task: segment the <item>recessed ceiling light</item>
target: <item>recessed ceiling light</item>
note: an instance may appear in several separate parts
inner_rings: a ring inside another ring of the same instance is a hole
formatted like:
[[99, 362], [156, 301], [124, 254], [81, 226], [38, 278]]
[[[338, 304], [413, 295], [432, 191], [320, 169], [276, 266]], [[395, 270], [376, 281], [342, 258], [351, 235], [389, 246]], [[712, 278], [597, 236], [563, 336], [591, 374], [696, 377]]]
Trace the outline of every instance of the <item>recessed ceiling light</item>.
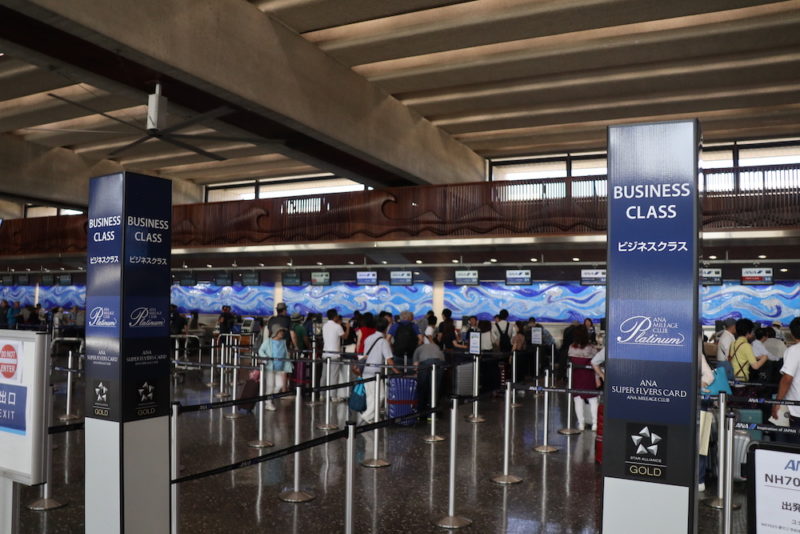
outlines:
[[212, 265], [211, 264], [207, 264], [206, 267], [208, 268], [212, 268]]
[[60, 270], [64, 271], [66, 269], [64, 267], [60, 267]]
[[709, 259], [714, 260], [718, 259], [716, 255], [711, 255], [710, 254]]
[[414, 271], [413, 273], [414, 275], [418, 275], [421, 273], [417, 271]]
[[292, 261], [289, 261], [285, 264], [288, 266], [292, 266]]
[[780, 271], [781, 272], [785, 273], [788, 272], [788, 268], [781, 268]]
[[389, 262], [386, 260], [382, 260], [381, 263], [385, 265], [386, 264]]
[[490, 261], [492, 263], [496, 263], [498, 260], [495, 258], [490, 258], [489, 262]]
[[26, 271], [30, 272], [32, 270], [30, 268], [26, 268]]
[[354, 265], [354, 261], [351, 260], [347, 262], [349, 265]]
[[572, 260], [573, 262], [577, 262], [580, 261], [580, 258], [576, 257], [573, 257]]
[[259, 265], [258, 263], [259, 267], [264, 267], [264, 263], [259, 263]]
[[15, 269], [13, 268], [10, 269], [11, 272], [15, 272]]
[[322, 266], [323, 264], [324, 263], [319, 261], [315, 263], [319, 266]]
[[454, 263], [459, 263], [459, 260], [457, 259], [452, 259], [451, 262]]
[[762, 259], [766, 259], [767, 257], [767, 256], [762, 254], [757, 256], [759, 257], [757, 258]]
[[536, 258], [530, 258], [530, 261], [533, 262], [538, 262], [538, 259]]
[[416, 262], [414, 263], [418, 264], [422, 264], [424, 262], [420, 259], [418, 259], [414, 261]]

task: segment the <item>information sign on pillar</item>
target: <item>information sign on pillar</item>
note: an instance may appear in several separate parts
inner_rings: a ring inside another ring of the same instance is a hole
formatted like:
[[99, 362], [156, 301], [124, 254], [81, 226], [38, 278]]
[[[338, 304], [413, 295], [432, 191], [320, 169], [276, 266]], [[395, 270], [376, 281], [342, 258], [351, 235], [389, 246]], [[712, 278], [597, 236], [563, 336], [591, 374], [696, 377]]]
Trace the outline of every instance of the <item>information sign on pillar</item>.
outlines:
[[169, 532], [169, 413], [170, 393], [169, 330], [171, 191], [171, 181], [126, 172], [95, 178], [90, 182], [87, 246], [87, 283], [85, 428], [86, 458], [86, 532]]
[[607, 280], [608, 289], [607, 380], [605, 385], [603, 533], [640, 532], [670, 534], [696, 532], [696, 466], [698, 373], [697, 368], [698, 329], [698, 197], [697, 193], [699, 126], [695, 120], [610, 127], [608, 134], [608, 249]]

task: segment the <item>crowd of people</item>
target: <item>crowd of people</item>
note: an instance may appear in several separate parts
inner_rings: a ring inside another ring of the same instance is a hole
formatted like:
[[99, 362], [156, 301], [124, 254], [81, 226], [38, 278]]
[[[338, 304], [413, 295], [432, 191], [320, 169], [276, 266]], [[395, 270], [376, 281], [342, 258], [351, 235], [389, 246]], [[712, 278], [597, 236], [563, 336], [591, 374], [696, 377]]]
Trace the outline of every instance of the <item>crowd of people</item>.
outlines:
[[19, 301], [10, 302], [4, 299], [0, 303], [0, 329], [25, 330], [51, 330], [54, 336], [69, 337], [78, 337], [84, 334], [85, 314], [84, 310], [76, 306], [67, 310], [59, 306], [54, 307], [49, 310], [45, 308], [40, 304], [22, 306]]

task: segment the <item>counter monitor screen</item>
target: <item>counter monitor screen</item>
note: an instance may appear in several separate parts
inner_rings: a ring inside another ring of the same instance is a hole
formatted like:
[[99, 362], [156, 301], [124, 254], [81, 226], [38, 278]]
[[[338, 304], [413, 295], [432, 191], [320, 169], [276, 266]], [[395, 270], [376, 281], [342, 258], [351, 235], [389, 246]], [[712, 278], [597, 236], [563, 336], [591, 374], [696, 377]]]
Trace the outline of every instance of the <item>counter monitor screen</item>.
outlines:
[[606, 285], [606, 269], [581, 269], [581, 285], [587, 286], [590, 285]]
[[357, 285], [362, 286], [372, 286], [377, 285], [377, 272], [373, 271], [358, 271], [356, 274], [356, 281]]
[[722, 285], [722, 269], [718, 268], [701, 268], [700, 271], [700, 284], [705, 286], [714, 285]]
[[185, 275], [180, 278], [180, 286], [192, 287], [197, 285], [197, 280], [194, 276], [190, 275]]
[[2, 285], [7, 286], [13, 286], [14, 284], [13, 275], [8, 274], [10, 275], [2, 275]]
[[26, 286], [30, 285], [30, 276], [27, 274], [19, 274], [21, 275], [16, 275], [16, 284], [19, 286]]
[[531, 285], [532, 283], [530, 270], [506, 270], [506, 274], [505, 277], [506, 281], [506, 285]]
[[302, 282], [300, 274], [297, 272], [283, 272], [282, 275], [282, 286], [301, 286]]
[[455, 273], [455, 285], [462, 285], [475, 286], [479, 285], [479, 276], [477, 270], [456, 270]]
[[51, 286], [55, 285], [55, 278], [53, 274], [42, 274], [40, 278], [40, 285], [45, 286]]
[[71, 286], [72, 284], [72, 275], [70, 274], [60, 274], [58, 278], [58, 285], [61, 286]]
[[246, 272], [242, 273], [241, 280], [243, 286], [257, 286], [261, 285], [259, 273], [255, 272]]
[[741, 285], [773, 285], [773, 272], [772, 268], [759, 267], [757, 268], [742, 268]]
[[390, 271], [390, 285], [408, 286], [413, 285], [413, 271]]
[[228, 286], [232, 286], [231, 276], [228, 274], [217, 274], [214, 278], [214, 285], [221, 287]]
[[329, 286], [331, 282], [330, 279], [330, 272], [324, 271], [320, 272], [311, 272], [311, 286]]

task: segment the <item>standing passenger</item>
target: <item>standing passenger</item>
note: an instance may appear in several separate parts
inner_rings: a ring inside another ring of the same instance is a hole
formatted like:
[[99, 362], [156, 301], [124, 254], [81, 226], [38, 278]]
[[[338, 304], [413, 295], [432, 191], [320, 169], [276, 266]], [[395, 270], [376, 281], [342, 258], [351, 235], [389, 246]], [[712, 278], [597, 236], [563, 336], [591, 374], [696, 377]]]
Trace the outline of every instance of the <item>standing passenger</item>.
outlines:
[[723, 323], [723, 329], [720, 334], [717, 344], [717, 366], [724, 368], [729, 380], [734, 380], [734, 372], [729, 358], [731, 346], [735, 340], [735, 331], [736, 320], [732, 318], [726, 318]]
[[[568, 355], [574, 366], [589, 366], [593, 357], [597, 352], [595, 347], [589, 343], [588, 331], [584, 325], [579, 325], [573, 331], [573, 342], [569, 349]], [[578, 429], [582, 431], [585, 427], [584, 404], [589, 402], [592, 419], [592, 430], [597, 431], [598, 396], [593, 394], [581, 394], [573, 397], [575, 407]], [[594, 369], [574, 368], [572, 384], [574, 389], [583, 390], [597, 389], [596, 377]]]
[[[323, 340], [323, 358], [331, 358], [331, 385], [337, 384], [346, 383], [349, 376], [349, 367], [334, 362], [341, 362], [341, 345], [343, 340], [346, 339], [349, 333], [349, 324], [342, 325], [342, 319], [335, 308], [329, 309], [326, 313], [328, 320], [323, 326], [322, 330]], [[338, 403], [350, 397], [348, 388], [339, 388], [333, 391], [332, 395]], [[327, 375], [323, 371], [323, 386], [327, 386]]]
[[[382, 317], [377, 320], [376, 327], [376, 332], [369, 336], [365, 341], [365, 355], [363, 359], [366, 363], [361, 372], [364, 379], [371, 378], [377, 374], [382, 372], [380, 365], [394, 365], [392, 350], [388, 342], [385, 337], [389, 323], [386, 318]], [[359, 415], [359, 423], [368, 423], [373, 422], [377, 408], [374, 401], [376, 381], [370, 381], [365, 384], [367, 407], [365, 411]]]

